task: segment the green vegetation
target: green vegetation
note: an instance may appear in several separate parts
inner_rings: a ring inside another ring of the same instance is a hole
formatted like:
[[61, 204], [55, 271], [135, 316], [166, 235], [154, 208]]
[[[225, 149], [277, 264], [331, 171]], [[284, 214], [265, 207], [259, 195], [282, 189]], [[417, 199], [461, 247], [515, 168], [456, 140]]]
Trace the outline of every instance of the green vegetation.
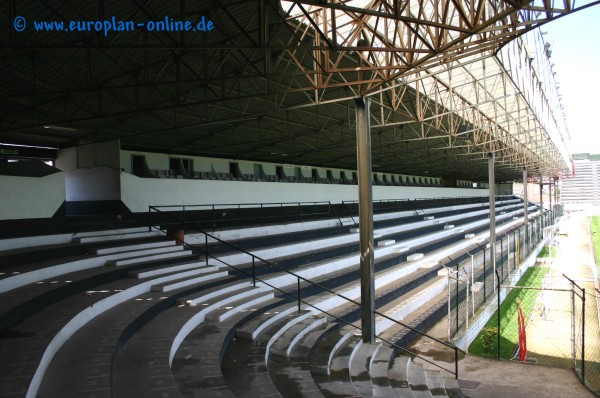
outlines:
[[553, 257], [554, 259], [556, 256], [556, 248], [554, 247], [548, 248], [548, 246], [544, 246], [543, 248], [538, 255], [539, 258]]
[[600, 265], [600, 216], [593, 216], [591, 220], [590, 226], [590, 230], [592, 235], [592, 240], [595, 257], [596, 266]]
[[[520, 299], [525, 319], [528, 319], [535, 305], [539, 291], [534, 289], [512, 289], [504, 301], [501, 306], [500, 337], [500, 357], [503, 359], [511, 359], [518, 344], [518, 334], [517, 301]], [[475, 355], [487, 357], [496, 357], [497, 353], [497, 312], [495, 312], [482, 331], [469, 347], [469, 353]], [[547, 267], [532, 267], [527, 270], [516, 286], [541, 287], [544, 278], [548, 271]]]

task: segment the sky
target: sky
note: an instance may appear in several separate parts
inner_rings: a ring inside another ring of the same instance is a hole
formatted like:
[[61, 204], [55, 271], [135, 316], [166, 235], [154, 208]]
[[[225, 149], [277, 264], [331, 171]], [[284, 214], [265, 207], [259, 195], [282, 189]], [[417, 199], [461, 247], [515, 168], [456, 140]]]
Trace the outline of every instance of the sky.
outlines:
[[600, 154], [600, 95], [600, 43], [599, 39], [600, 27], [600, 4], [592, 7], [558, 19], [541, 27], [541, 31], [548, 31], [544, 37], [545, 41], [551, 44], [553, 69], [559, 85], [558, 91], [562, 98], [567, 125], [571, 138], [571, 153], [595, 153]]

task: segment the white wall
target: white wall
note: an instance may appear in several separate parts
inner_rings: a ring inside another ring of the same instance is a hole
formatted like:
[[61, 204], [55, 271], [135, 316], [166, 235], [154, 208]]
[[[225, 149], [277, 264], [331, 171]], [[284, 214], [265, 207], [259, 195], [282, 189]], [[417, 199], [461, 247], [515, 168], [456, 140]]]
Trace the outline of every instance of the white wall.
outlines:
[[[141, 178], [125, 173], [121, 173], [121, 198], [124, 204], [133, 212], [147, 212], [149, 205], [176, 205], [250, 203], [329, 201], [337, 204], [343, 200], [358, 200], [357, 186], [351, 185], [295, 183], [253, 182], [208, 180], [163, 179]], [[487, 190], [449, 188], [383, 186], [373, 186], [373, 200], [384, 199], [428, 198], [461, 196], [487, 196]]]
[[59, 172], [43, 177], [32, 177], [10, 176], [0, 175], [0, 220], [32, 218], [48, 218], [53, 216], [65, 200], [65, 173]]
[[130, 157], [120, 152], [118, 140], [102, 143], [86, 145], [59, 150], [55, 166], [65, 172], [65, 195], [67, 201], [87, 201], [120, 200], [120, 163], [131, 169]]

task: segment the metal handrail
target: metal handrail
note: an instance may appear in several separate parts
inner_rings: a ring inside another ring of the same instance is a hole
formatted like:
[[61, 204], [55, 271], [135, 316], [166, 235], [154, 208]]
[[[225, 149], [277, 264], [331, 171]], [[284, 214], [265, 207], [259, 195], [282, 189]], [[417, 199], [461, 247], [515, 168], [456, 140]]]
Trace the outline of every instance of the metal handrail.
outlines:
[[[436, 198], [394, 199], [385, 199], [373, 200], [373, 205], [374, 211], [381, 210], [399, 209], [406, 207], [406, 210], [419, 210], [425, 207], [426, 203], [430, 208], [432, 203], [435, 205], [439, 205], [479, 203], [483, 200], [489, 200], [489, 196], [465, 196], [463, 197], [448, 197]], [[342, 216], [346, 216], [346, 207], [353, 207], [350, 205], [359, 205], [357, 200], [341, 201], [342, 211]], [[496, 195], [496, 200], [500, 200], [510, 195]], [[387, 206], [378, 209], [377, 204], [387, 204]], [[390, 206], [390, 204], [396, 204], [396, 206]]]
[[[157, 209], [156, 206], [149, 206], [149, 230], [155, 229], [159, 231], [164, 232], [161, 228], [153, 225], [151, 217], [152, 210], [176, 221], [183, 226], [188, 226], [205, 236], [205, 259], [207, 265], [209, 257], [249, 277], [252, 277], [254, 287], [257, 281], [276, 290], [281, 293], [298, 301], [298, 312], [300, 313], [302, 304], [310, 307], [362, 332], [362, 328], [351, 323], [315, 306], [301, 298], [301, 281], [329, 293], [361, 308], [361, 304], [354, 300], [317, 283], [307, 279], [276, 264], [264, 259], [206, 232], [199, 229], [182, 220], [177, 220], [174, 216]], [[297, 279], [297, 295], [295, 296], [271, 284], [256, 276], [255, 268], [256, 266], [256, 259]], [[251, 274], [208, 253], [208, 239], [210, 238], [235, 250], [248, 255], [252, 258], [252, 270]], [[408, 353], [452, 374], [458, 379], [458, 348], [455, 346], [428, 335], [410, 326], [377, 311], [374, 313], [383, 317], [424, 337], [429, 338], [454, 350], [455, 356], [455, 370], [452, 371], [386, 339], [376, 335], [376, 337], [385, 342], [398, 349]], [[177, 238], [173, 238], [177, 241], [187, 246], [194, 248], [198, 247]]]
[[[330, 218], [336, 218], [341, 222], [340, 217], [330, 201], [315, 201], [313, 202], [275, 202], [253, 203], [235, 203], [213, 204], [170, 205], [153, 206], [149, 206], [156, 210], [161, 209], [165, 210], [163, 213], [171, 209], [181, 209], [182, 215], [181, 217], [184, 222], [189, 221], [189, 216], [186, 216], [186, 212], [197, 211], [202, 211], [211, 212], [211, 216], [207, 218], [199, 220], [196, 222], [212, 223], [213, 228], [216, 228], [218, 223], [224, 221], [233, 223], [241, 228], [243, 221], [252, 220], [259, 220], [265, 224], [265, 221], [274, 219], [282, 223], [284, 218], [292, 216], [292, 214], [287, 214], [269, 215], [265, 214], [265, 209], [287, 209], [294, 208], [298, 209], [294, 215], [299, 223], [307, 216], [327, 216]], [[227, 210], [259, 210], [261, 215], [253, 215], [245, 217], [241, 216], [227, 218], [219, 217], [217, 213], [225, 214]], [[309, 212], [303, 212], [303, 208], [309, 207], [314, 206], [315, 211]], [[327, 206], [326, 211], [318, 211], [317, 206]]]

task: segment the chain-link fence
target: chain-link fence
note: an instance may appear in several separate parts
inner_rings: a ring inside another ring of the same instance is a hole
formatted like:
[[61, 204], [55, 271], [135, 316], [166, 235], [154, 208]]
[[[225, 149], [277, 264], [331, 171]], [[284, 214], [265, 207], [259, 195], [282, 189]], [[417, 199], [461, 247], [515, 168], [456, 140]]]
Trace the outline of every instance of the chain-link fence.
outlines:
[[[526, 225], [522, 225], [510, 227], [498, 227], [494, 257], [489, 243], [483, 242], [471, 246], [461, 255], [455, 258], [448, 258], [445, 265], [448, 275], [448, 337], [463, 350], [468, 350], [469, 343], [475, 338], [483, 325], [478, 328], [469, 328], [475, 315], [479, 315], [481, 311], [491, 311], [487, 303], [497, 298], [497, 282], [496, 271], [500, 277], [500, 283], [516, 284], [526, 267], [521, 266], [534, 250], [539, 250], [540, 244], [544, 238], [544, 228], [552, 224], [555, 217], [562, 215], [562, 209], [557, 205], [553, 211], [548, 211], [532, 220]], [[487, 317], [477, 316], [482, 319]]]
[[572, 286], [571, 300], [572, 310], [572, 333], [573, 337], [572, 356], [572, 364], [579, 378], [590, 389], [600, 396], [600, 316], [599, 312], [600, 298], [600, 292], [595, 288], [586, 288], [585, 284], [575, 282], [571, 280]]
[[524, 360], [528, 362], [574, 369], [582, 382], [600, 397], [600, 292], [592, 280], [582, 279], [575, 281], [563, 275], [551, 275], [548, 267], [529, 267], [536, 263], [535, 254], [544, 247], [543, 259], [537, 261], [553, 261], [556, 252], [554, 230], [548, 227], [555, 218], [562, 215], [562, 209], [558, 207], [552, 212], [548, 212], [524, 225], [511, 228], [498, 229], [494, 257], [488, 242], [482, 242], [470, 248], [461, 256], [448, 260], [445, 265], [448, 272], [448, 337], [460, 348], [473, 354], [509, 360]]

